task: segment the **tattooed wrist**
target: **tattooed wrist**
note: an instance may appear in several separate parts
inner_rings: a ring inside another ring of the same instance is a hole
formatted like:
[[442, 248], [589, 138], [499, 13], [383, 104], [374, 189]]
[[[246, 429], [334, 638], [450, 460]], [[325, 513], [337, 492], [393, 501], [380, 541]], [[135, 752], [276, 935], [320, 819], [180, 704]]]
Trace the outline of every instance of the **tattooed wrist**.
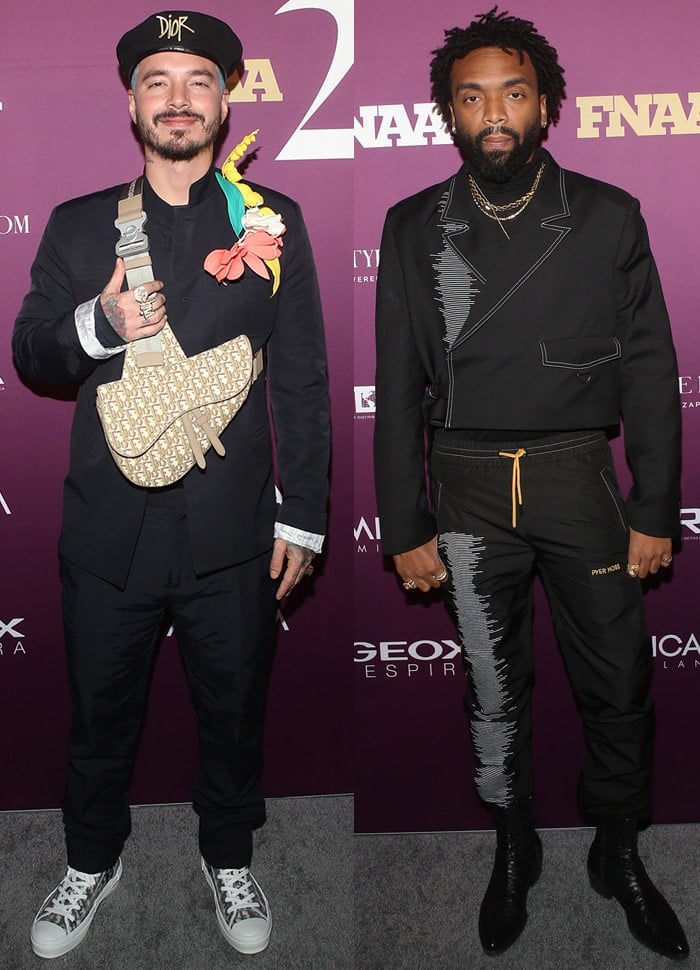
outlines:
[[102, 308], [108, 321], [117, 334], [126, 341], [126, 319], [124, 310], [119, 306], [117, 297], [113, 296], [109, 296], [101, 300]]
[[311, 563], [315, 556], [314, 552], [306, 547], [290, 542], [287, 543], [289, 549], [293, 549], [298, 552], [301, 563], [302, 566], [306, 566]]

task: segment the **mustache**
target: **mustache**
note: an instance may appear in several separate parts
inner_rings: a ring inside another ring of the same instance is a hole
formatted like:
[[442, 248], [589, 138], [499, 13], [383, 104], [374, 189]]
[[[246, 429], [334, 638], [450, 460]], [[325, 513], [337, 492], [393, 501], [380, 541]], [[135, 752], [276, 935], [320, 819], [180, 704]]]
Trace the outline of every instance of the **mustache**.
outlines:
[[504, 135], [509, 137], [513, 140], [515, 144], [519, 143], [520, 139], [517, 132], [505, 126], [489, 126], [478, 133], [475, 139], [476, 146], [481, 146], [485, 138], [496, 135], [497, 136]]
[[183, 110], [177, 111], [173, 109], [161, 112], [153, 116], [153, 123], [157, 124], [159, 122], [163, 120], [170, 120], [182, 118], [187, 118], [197, 120], [204, 124], [205, 120], [204, 116], [187, 110]]

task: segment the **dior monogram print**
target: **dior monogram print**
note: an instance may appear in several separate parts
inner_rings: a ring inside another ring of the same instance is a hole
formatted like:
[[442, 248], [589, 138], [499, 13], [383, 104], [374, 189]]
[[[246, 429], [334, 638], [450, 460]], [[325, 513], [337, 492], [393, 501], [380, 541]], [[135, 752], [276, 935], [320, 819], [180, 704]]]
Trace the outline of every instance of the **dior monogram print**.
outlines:
[[244, 334], [191, 358], [186, 357], [170, 328], [167, 324], [161, 334], [165, 361], [162, 366], [138, 366], [130, 344], [126, 352], [122, 379], [97, 387], [97, 406], [110, 450], [121, 471], [134, 483], [146, 487], [160, 487], [178, 480], [197, 462], [203, 468], [203, 455], [212, 444], [220, 455], [224, 453], [218, 437], [245, 401], [253, 376], [253, 360], [250, 342]]

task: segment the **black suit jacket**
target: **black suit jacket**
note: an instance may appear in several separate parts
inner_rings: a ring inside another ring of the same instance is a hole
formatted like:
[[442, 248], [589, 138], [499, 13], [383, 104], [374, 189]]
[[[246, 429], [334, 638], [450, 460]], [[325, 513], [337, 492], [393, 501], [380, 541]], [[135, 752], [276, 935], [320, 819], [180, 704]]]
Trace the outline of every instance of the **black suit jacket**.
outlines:
[[[221, 437], [227, 453], [223, 459], [209, 450], [204, 471], [194, 468], [182, 480], [196, 571], [201, 574], [249, 559], [271, 547], [275, 519], [297, 529], [318, 534], [325, 533], [329, 426], [325, 356], [319, 295], [309, 242], [298, 206], [290, 198], [258, 186], [268, 207], [282, 214], [285, 224], [279, 289], [273, 297], [271, 284], [247, 268], [241, 278], [224, 286], [204, 271], [202, 262], [211, 250], [230, 247], [236, 239], [227, 215], [226, 200], [211, 171], [191, 187], [189, 206], [169, 207], [144, 183], [144, 206], [155, 278], [163, 280], [169, 322], [186, 354], [190, 356], [245, 332], [255, 349], [266, 346], [266, 375], [255, 383], [246, 402]], [[59, 549], [61, 556], [119, 586], [124, 585], [144, 513], [147, 490], [132, 485], [119, 471], [109, 452], [95, 406], [97, 385], [120, 378], [123, 354], [96, 361], [83, 348], [76, 329], [75, 309], [100, 294], [114, 270], [118, 186], [61, 205], [52, 213], [32, 269], [32, 288], [24, 301], [12, 335], [16, 366], [30, 377], [49, 382], [80, 382], [71, 438], [70, 465], [64, 492], [64, 517]], [[264, 384], [268, 383], [284, 502], [276, 509], [272, 457], [272, 439]], [[97, 337], [107, 347], [121, 344], [96, 303]]]
[[635, 480], [627, 504], [630, 526], [653, 536], [678, 534], [680, 423], [676, 361], [661, 287], [637, 201], [619, 188], [561, 169], [546, 151], [539, 149], [535, 164], [546, 163], [538, 190], [526, 210], [506, 226], [513, 238], [507, 239], [496, 222], [481, 214], [472, 200], [465, 166], [454, 176], [399, 203], [388, 212], [382, 239], [378, 280], [375, 469], [384, 551], [390, 555], [416, 547], [436, 534], [425, 490], [425, 426], [465, 429], [544, 431], [611, 428], [623, 418], [626, 450]]

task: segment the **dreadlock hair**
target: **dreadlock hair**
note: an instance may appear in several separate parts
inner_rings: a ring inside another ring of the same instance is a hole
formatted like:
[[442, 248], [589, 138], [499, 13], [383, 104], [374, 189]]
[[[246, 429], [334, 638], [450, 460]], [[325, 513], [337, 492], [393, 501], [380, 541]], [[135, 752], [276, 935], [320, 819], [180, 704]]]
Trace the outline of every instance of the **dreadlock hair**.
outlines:
[[454, 61], [462, 58], [474, 50], [487, 47], [497, 47], [508, 53], [515, 51], [519, 54], [521, 65], [524, 61], [524, 54], [528, 55], [536, 73], [539, 94], [546, 94], [548, 118], [553, 126], [559, 121], [561, 103], [565, 96], [564, 69], [559, 65], [557, 52], [537, 30], [532, 22], [508, 15], [507, 11], [498, 13], [495, 5], [488, 13], [479, 15], [466, 29], [454, 28], [445, 31], [445, 43], [443, 47], [432, 51], [434, 56], [430, 66], [431, 94], [446, 125], [451, 126], [451, 72]]

